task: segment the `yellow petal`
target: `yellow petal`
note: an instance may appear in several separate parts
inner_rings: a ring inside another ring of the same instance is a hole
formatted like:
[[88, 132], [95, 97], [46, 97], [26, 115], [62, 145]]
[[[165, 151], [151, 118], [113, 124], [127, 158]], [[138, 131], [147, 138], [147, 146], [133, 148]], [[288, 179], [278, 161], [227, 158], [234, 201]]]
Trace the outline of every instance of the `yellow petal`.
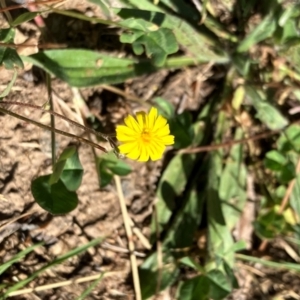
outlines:
[[128, 136], [123, 134], [118, 134], [118, 132], [116, 137], [119, 142], [135, 142], [136, 140], [136, 138], [132, 136]]
[[149, 154], [148, 147], [144, 145], [141, 145], [140, 150], [141, 150], [140, 157], [139, 157], [138, 161], [148, 161], [149, 159]]
[[152, 145], [150, 146], [149, 147], [149, 154], [152, 161], [155, 161], [161, 159], [164, 151], [164, 149], [161, 150], [163, 151], [157, 151], [162, 149], [158, 149]]
[[126, 126], [122, 125], [117, 125], [116, 130], [117, 133], [121, 133], [129, 136], [135, 136], [136, 134], [136, 132], [132, 129]]
[[118, 147], [118, 148], [120, 152], [120, 153], [125, 154], [129, 153], [133, 151], [133, 149], [137, 148], [138, 150], [138, 144], [135, 140], [134, 142], [128, 142], [123, 144], [119, 146]]
[[137, 160], [138, 159], [140, 155], [140, 151], [138, 147], [138, 146], [134, 148], [130, 151], [132, 152], [127, 153], [126, 156], [131, 159], [133, 160]]
[[160, 139], [164, 145], [173, 145], [174, 143], [174, 136], [172, 135], [166, 135], [168, 136], [164, 136], [160, 138]]
[[161, 128], [162, 128], [167, 124], [167, 120], [163, 117], [159, 115], [156, 120], [153, 128], [152, 131], [155, 132]]
[[124, 119], [124, 121], [126, 125], [127, 126], [133, 130], [134, 132], [139, 133], [143, 130], [142, 129], [139, 125], [137, 121], [136, 122], [135, 118], [130, 115], [128, 116]]
[[116, 137], [118, 141], [123, 142], [135, 141], [137, 137], [137, 134], [130, 128], [122, 125], [118, 125], [116, 129]]
[[166, 147], [165, 146], [160, 140], [154, 140], [152, 141], [151, 142], [150, 146], [152, 150], [152, 152], [158, 153], [156, 154], [160, 153], [161, 156], [165, 150]]
[[169, 135], [170, 133], [169, 125], [167, 124], [163, 127], [158, 129], [155, 133], [156, 136], [161, 137]]
[[154, 107], [152, 107], [148, 115], [148, 123], [149, 123], [148, 125], [150, 130], [152, 130], [155, 124], [157, 118], [158, 112], [158, 110]]
[[141, 112], [137, 112], [136, 115], [137, 121], [140, 127], [140, 128], [144, 129], [145, 126], [147, 126], [147, 116], [145, 112], [139, 111]]

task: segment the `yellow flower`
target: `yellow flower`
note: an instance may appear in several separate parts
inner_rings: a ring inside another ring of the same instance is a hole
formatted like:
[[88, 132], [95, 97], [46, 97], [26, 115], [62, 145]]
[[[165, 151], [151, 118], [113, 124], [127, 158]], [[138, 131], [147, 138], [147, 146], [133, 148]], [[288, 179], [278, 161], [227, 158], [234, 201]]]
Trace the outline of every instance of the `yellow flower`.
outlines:
[[116, 139], [123, 144], [118, 147], [121, 154], [125, 154], [129, 158], [140, 161], [148, 161], [150, 159], [154, 161], [162, 158], [164, 152], [167, 145], [171, 145], [174, 144], [174, 136], [170, 134], [169, 126], [166, 119], [160, 115], [159, 116], [156, 108], [152, 107], [149, 113], [141, 112], [137, 112], [135, 117], [130, 115], [124, 119], [125, 125], [118, 125], [116, 128]]

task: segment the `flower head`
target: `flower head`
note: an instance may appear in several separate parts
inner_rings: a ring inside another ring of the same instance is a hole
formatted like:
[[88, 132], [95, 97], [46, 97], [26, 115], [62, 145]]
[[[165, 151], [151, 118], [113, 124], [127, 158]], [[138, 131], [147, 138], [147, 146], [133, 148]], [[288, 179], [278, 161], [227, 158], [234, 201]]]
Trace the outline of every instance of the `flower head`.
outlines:
[[121, 154], [125, 154], [129, 158], [140, 161], [148, 161], [150, 159], [154, 161], [162, 158], [163, 153], [167, 145], [171, 145], [174, 144], [174, 136], [170, 134], [169, 126], [166, 119], [160, 115], [155, 107], [152, 107], [148, 114], [144, 112], [137, 112], [135, 117], [130, 115], [125, 118], [125, 125], [118, 125], [116, 128], [116, 139], [123, 144], [118, 147]]

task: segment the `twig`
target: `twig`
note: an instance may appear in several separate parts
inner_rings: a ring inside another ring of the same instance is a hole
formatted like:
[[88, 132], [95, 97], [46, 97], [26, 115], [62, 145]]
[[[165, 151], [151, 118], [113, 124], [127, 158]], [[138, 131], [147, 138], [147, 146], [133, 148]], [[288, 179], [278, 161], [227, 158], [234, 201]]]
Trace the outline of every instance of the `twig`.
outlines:
[[51, 284], [44, 285], [36, 287], [23, 289], [15, 291], [12, 292], [8, 294], [8, 297], [16, 296], [25, 294], [30, 293], [47, 290], [61, 287], [66, 286], [73, 284], [77, 284], [86, 282], [98, 279], [99, 277], [100, 276], [107, 277], [120, 274], [120, 271], [115, 271], [113, 272], [107, 272], [89, 276], [79, 278], [71, 280], [63, 281]]
[[121, 210], [123, 218], [126, 233], [128, 241], [128, 246], [130, 253], [130, 257], [132, 272], [134, 287], [136, 298], [136, 300], [141, 300], [142, 298], [141, 296], [140, 283], [137, 264], [136, 257], [134, 254], [135, 246], [134, 246], [132, 230], [130, 224], [127, 210], [124, 196], [121, 185], [121, 181], [119, 176], [115, 175], [114, 178], [116, 186]]
[[257, 140], [265, 138], [273, 135], [278, 133], [282, 131], [282, 129], [274, 130], [251, 136], [250, 137], [237, 140], [233, 140], [228, 142], [212, 145], [202, 146], [194, 148], [190, 148], [184, 149], [178, 151], [179, 154], [189, 154], [203, 152], [211, 151], [216, 150], [220, 148], [231, 147], [235, 145], [245, 143], [245, 142]]
[[151, 245], [149, 241], [143, 234], [134, 224], [131, 218], [128, 215], [129, 219], [130, 225], [132, 228], [133, 233], [138, 237], [140, 241], [146, 249], [150, 250], [151, 249]]
[[[48, 72], [46, 74], [46, 84], [48, 96], [48, 99], [51, 111], [54, 111], [53, 98], [52, 93], [51, 78]], [[51, 129], [51, 148], [52, 164], [52, 168], [54, 168], [56, 161], [56, 138], [55, 131]], [[52, 129], [56, 128], [55, 127], [55, 116], [51, 114], [50, 117], [50, 125]]]
[[[126, 248], [125, 248], [118, 246], [110, 244], [106, 242], [103, 242], [101, 246], [104, 249], [110, 250], [110, 251], [122, 253], [127, 253], [125, 254], [129, 253], [129, 250]], [[142, 257], [143, 259], [146, 255], [143, 253], [139, 253], [141, 252], [134, 251], [134, 254], [138, 257]]]
[[[55, 112], [50, 110], [44, 109], [41, 107], [40, 106], [29, 103], [20, 102], [10, 101], [1, 101], [0, 104], [0, 108], [3, 104], [4, 105], [8, 106], [15, 105], [23, 107], [27, 107], [35, 109], [45, 113], [48, 113], [66, 121], [75, 126], [82, 129], [83, 130], [91, 133], [101, 138], [106, 139], [108, 138], [108, 135], [104, 134], [103, 134], [92, 129], [93, 128], [86, 127], [66, 117]], [[5, 109], [5, 113], [10, 114], [11, 110], [10, 112], [9, 109]], [[34, 125], [36, 122], [35, 123], [32, 122]]]
[[3, 224], [0, 224], [0, 229], [2, 229], [11, 224], [19, 220], [20, 219], [21, 219], [30, 215], [34, 214], [37, 211], [31, 211], [33, 212], [28, 212], [20, 215]]
[[265, 277], [266, 275], [266, 274], [255, 268], [249, 265], [242, 263], [238, 261], [237, 263], [236, 261], [236, 265], [238, 268], [242, 268], [260, 277]]
[[0, 104], [0, 111], [7, 114], [22, 120], [26, 122], [31, 123], [43, 129], [45, 129], [50, 131], [54, 131], [57, 133], [76, 139], [100, 150], [106, 153], [107, 153], [107, 150], [103, 147], [84, 138], [52, 127], [38, 122], [13, 112], [11, 110], [1, 107], [3, 105], [18, 105], [26, 107], [34, 108], [46, 113], [52, 114], [62, 119], [67, 121], [71, 124], [83, 129], [84, 130], [88, 132], [90, 132], [107, 140], [109, 139], [109, 137], [93, 130], [93, 129], [85, 127], [84, 126], [73, 121], [69, 119], [62, 115], [61, 115], [49, 110], [46, 110], [36, 105], [31, 104], [27, 103], [17, 102], [7, 102], [1, 101]]

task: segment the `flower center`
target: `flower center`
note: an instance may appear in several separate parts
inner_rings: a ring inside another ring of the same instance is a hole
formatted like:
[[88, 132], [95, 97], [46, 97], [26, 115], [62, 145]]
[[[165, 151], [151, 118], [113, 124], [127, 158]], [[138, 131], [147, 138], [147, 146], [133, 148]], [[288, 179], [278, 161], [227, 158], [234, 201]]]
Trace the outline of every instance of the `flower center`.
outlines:
[[151, 132], [150, 134], [149, 129], [143, 129], [143, 131], [141, 135], [141, 138], [144, 143], [149, 143], [151, 140]]

